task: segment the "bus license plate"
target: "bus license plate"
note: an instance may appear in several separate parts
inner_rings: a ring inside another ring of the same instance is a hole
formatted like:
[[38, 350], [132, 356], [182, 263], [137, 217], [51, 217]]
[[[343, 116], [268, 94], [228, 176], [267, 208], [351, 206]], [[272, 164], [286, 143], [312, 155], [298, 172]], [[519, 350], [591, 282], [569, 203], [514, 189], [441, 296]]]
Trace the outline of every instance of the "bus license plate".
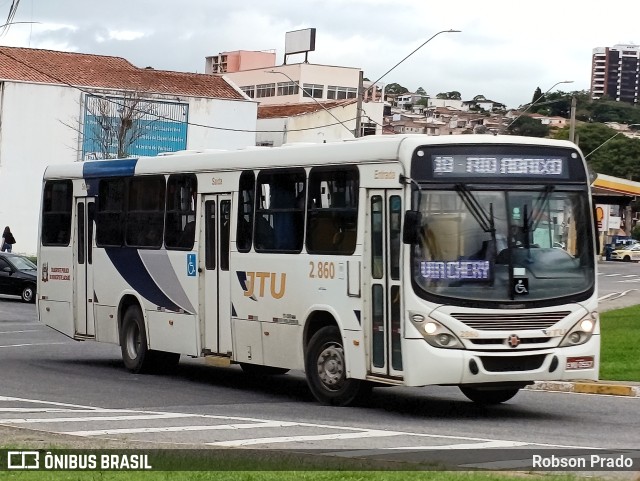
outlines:
[[567, 358], [566, 365], [566, 370], [573, 370], [592, 369], [594, 366], [594, 356], [584, 356], [582, 357], [571, 357]]

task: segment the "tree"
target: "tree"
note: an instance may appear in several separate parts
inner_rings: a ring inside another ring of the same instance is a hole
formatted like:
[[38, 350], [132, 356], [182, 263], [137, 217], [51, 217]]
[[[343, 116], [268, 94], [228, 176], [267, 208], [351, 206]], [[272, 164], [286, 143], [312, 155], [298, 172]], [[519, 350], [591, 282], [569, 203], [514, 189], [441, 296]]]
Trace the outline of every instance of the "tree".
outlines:
[[113, 158], [126, 158], [131, 154], [130, 149], [146, 134], [152, 131], [160, 120], [155, 114], [156, 106], [140, 92], [123, 91], [120, 96], [99, 96], [91, 95], [86, 97], [86, 106], [85, 127], [83, 143], [94, 156], [104, 159]]
[[407, 88], [402, 86], [397, 83], [391, 83], [386, 86], [385, 92], [389, 94], [403, 94], [409, 92]]
[[[603, 124], [593, 123], [586, 123], [576, 127], [576, 136], [579, 141], [579, 145], [591, 168], [596, 172], [636, 181], [640, 181], [640, 144], [640, 140], [627, 138], [621, 132], [610, 128]], [[558, 131], [554, 137], [564, 139], [568, 138], [568, 127]]]
[[415, 93], [418, 94], [423, 95], [427, 95], [427, 93], [424, 89], [423, 87], [418, 87], [418, 88]]
[[549, 127], [543, 124], [539, 121], [526, 116], [521, 116], [514, 121], [508, 128], [508, 132], [513, 135], [518, 135], [536, 137], [547, 137], [549, 134]]
[[540, 87], [537, 87], [533, 95], [531, 103], [533, 104], [534, 103], [538, 101], [542, 96], [543, 95], [541, 90]]
[[448, 92], [438, 93], [435, 98], [442, 99], [446, 99], [461, 100], [461, 96], [460, 92], [456, 91], [452, 91]]

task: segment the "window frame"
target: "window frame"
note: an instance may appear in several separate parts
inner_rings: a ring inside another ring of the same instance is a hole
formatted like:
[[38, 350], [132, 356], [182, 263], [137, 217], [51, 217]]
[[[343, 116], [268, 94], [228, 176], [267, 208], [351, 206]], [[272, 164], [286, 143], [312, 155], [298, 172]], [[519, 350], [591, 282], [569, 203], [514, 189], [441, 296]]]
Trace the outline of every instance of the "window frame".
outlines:
[[[184, 174], [172, 174], [168, 176], [165, 196], [166, 200], [164, 219], [164, 245], [167, 250], [191, 251], [194, 247], [196, 238], [195, 234], [196, 232], [195, 225], [197, 217], [197, 196], [198, 188], [196, 175], [192, 173], [186, 173]], [[174, 220], [171, 216], [177, 216], [183, 228], [173, 231]], [[177, 199], [171, 193], [172, 187], [182, 192], [180, 199]], [[185, 202], [190, 204], [188, 209], [183, 208], [186, 204], [175, 206], [174, 201]], [[188, 189], [186, 193], [182, 191]]]
[[[306, 184], [306, 172], [304, 168], [287, 168], [283, 169], [263, 170], [258, 173], [256, 181], [254, 217], [253, 244], [256, 252], [275, 253], [300, 253], [304, 245]], [[274, 201], [284, 205], [273, 207]], [[298, 203], [302, 199], [302, 206]], [[286, 245], [289, 241], [293, 245]], [[268, 189], [262, 188], [269, 185]], [[293, 186], [293, 191], [289, 189]]]
[[[71, 239], [72, 224], [73, 200], [73, 182], [70, 180], [47, 180], [44, 185], [43, 194], [42, 217], [41, 236], [40, 241], [42, 246], [61, 247], [69, 246]], [[61, 200], [64, 205], [59, 205], [57, 199], [54, 199], [55, 186], [64, 185], [65, 189], [64, 196]], [[50, 241], [48, 235], [53, 236], [55, 230], [57, 239], [55, 242]], [[58, 207], [64, 207], [64, 210], [53, 210]], [[66, 230], [55, 226], [66, 226]], [[47, 210], [48, 201], [50, 204]], [[60, 233], [64, 234], [60, 238]]]

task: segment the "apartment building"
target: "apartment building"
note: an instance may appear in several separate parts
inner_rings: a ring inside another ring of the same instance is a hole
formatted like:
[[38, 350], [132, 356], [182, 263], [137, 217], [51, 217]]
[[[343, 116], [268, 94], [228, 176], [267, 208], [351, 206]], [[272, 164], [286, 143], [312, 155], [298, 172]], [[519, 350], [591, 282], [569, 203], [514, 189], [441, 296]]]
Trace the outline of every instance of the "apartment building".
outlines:
[[611, 47], [598, 47], [593, 49], [592, 58], [591, 95], [593, 99], [598, 99], [604, 96], [608, 96], [612, 99], [636, 105], [639, 101], [640, 65], [640, 45], [630, 44], [618, 44]]
[[[356, 128], [356, 117], [360, 117], [361, 123], [360, 136], [382, 133], [383, 105], [380, 85], [371, 87], [371, 82], [363, 82], [363, 104], [359, 113], [356, 105], [361, 72], [360, 68], [315, 64], [306, 62], [276, 65], [276, 59], [267, 52], [236, 51], [223, 53], [206, 58], [205, 72], [212, 73], [224, 71], [224, 76], [240, 88], [248, 98], [259, 102], [261, 111], [258, 116], [258, 130], [257, 143], [261, 145], [280, 145], [285, 142], [322, 142], [352, 138]], [[301, 131], [297, 133], [291, 130], [295, 123]], [[299, 109], [291, 106], [304, 106]]]

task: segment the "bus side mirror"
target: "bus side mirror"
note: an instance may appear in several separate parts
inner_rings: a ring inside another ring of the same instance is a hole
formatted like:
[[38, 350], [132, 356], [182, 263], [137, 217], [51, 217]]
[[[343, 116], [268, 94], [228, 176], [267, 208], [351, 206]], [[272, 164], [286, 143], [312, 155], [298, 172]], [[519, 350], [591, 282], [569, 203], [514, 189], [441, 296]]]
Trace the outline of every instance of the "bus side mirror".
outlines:
[[403, 226], [403, 243], [408, 244], [413, 244], [418, 243], [419, 239], [420, 229], [422, 225], [422, 214], [417, 211], [406, 211], [405, 214]]

